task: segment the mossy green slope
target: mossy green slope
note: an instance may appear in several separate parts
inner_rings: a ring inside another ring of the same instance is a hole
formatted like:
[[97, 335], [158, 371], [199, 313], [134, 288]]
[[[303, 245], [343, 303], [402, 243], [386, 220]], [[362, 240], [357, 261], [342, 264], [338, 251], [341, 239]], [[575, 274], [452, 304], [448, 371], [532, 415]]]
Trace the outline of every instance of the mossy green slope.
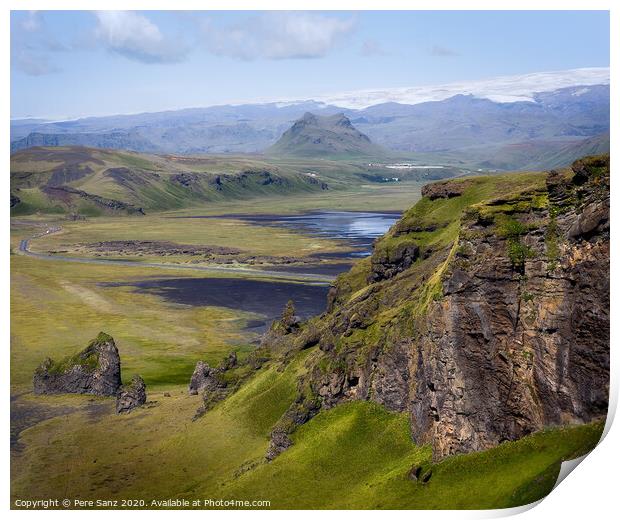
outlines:
[[[561, 461], [577, 457], [593, 449], [602, 432], [602, 424], [598, 423], [577, 427], [544, 431], [515, 442], [509, 442], [489, 451], [450, 458], [432, 465], [430, 447], [418, 447], [411, 442], [407, 415], [390, 413], [377, 404], [366, 402], [351, 402], [321, 413], [298, 430], [293, 437], [295, 444], [271, 463], [260, 465], [224, 487], [228, 495], [271, 499], [275, 508], [360, 509], [476, 509], [513, 507], [535, 501], [546, 495], [555, 483]], [[418, 465], [433, 471], [428, 483], [412, 481], [408, 476], [409, 470]]]
[[[161, 392], [149, 393], [150, 407], [125, 416], [115, 416], [111, 411], [95, 414], [89, 411], [90, 401], [72, 396], [45, 397], [44, 401], [53, 407], [78, 407], [73, 413], [42, 422], [21, 434], [25, 449], [13, 460], [12, 497], [18, 498], [62, 497], [68, 488], [76, 498], [93, 499], [141, 498], [148, 501], [175, 498], [211, 497], [244, 500], [270, 500], [270, 508], [351, 509], [478, 509], [511, 507], [537, 500], [547, 494], [555, 482], [561, 461], [583, 455], [595, 446], [603, 429], [600, 423], [540, 432], [516, 442], [509, 442], [485, 452], [450, 458], [432, 465], [430, 448], [411, 443], [407, 415], [388, 412], [377, 403], [351, 402], [319, 414], [294, 434], [295, 445], [269, 464], [263, 459], [270, 429], [295, 396], [295, 379], [303, 369], [307, 353], [300, 355], [282, 371], [273, 365], [256, 374], [244, 387], [196, 421], [190, 420], [197, 401], [173, 388], [171, 397], [162, 397]], [[412, 481], [408, 475], [414, 465], [433, 471], [427, 483]]]
[[92, 216], [125, 210], [125, 208], [103, 203], [97, 197], [150, 211], [173, 210], [226, 199], [241, 199], [286, 193], [311, 193], [325, 189], [327, 185], [315, 176], [311, 176], [296, 168], [283, 169], [258, 158], [179, 158], [172, 156], [158, 156], [79, 147], [60, 147], [56, 148], [32, 148], [15, 153], [11, 158], [11, 193], [19, 199], [12, 209], [14, 215], [31, 213], [38, 210], [53, 213], [70, 211]]

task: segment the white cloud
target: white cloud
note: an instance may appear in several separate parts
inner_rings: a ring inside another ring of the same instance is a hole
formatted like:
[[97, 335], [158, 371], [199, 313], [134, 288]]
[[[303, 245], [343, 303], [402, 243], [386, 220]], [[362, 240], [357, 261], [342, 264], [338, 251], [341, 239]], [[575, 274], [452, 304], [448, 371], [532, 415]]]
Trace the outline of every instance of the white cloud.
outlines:
[[166, 39], [157, 25], [141, 14], [130, 11], [96, 11], [98, 23], [96, 35], [109, 49], [130, 59], [146, 63], [168, 63], [181, 61], [186, 53], [186, 49], [178, 42], [173, 42]]
[[359, 109], [382, 103], [391, 102], [414, 104], [431, 101], [440, 101], [461, 94], [468, 94], [498, 102], [533, 101], [533, 95], [538, 92], [547, 92], [566, 87], [610, 84], [610, 68], [602, 67], [600, 68], [586, 68], [500, 77], [484, 80], [412, 87], [351, 91], [337, 94], [314, 97], [314, 100], [346, 108]]
[[12, 54], [11, 61], [13, 68], [31, 76], [42, 76], [60, 71], [57, 67], [51, 63], [50, 59], [47, 55], [21, 48]]
[[311, 13], [297, 12], [275, 12], [260, 14], [250, 18], [239, 24], [224, 28], [217, 27], [208, 20], [203, 23], [203, 31], [209, 49], [216, 54], [245, 60], [262, 59], [300, 59], [319, 58], [325, 56], [337, 45], [338, 41], [354, 29], [355, 21], [351, 18], [342, 18]]
[[42, 22], [40, 17], [40, 13], [37, 11], [29, 11], [26, 16], [21, 22], [21, 27], [24, 31], [31, 32], [35, 32], [39, 30], [42, 26]]
[[60, 70], [52, 61], [51, 53], [65, 50], [65, 46], [51, 35], [46, 26], [45, 21], [41, 13], [37, 11], [19, 12], [15, 21], [11, 26], [11, 68], [31, 76], [41, 76], [57, 72]]

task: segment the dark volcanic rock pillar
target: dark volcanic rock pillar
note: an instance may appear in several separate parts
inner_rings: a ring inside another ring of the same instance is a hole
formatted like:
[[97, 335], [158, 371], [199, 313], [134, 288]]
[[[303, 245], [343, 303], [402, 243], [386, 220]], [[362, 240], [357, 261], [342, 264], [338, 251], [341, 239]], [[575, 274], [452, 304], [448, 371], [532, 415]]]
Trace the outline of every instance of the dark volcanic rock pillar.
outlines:
[[116, 413], [125, 413], [129, 412], [133, 409], [146, 403], [146, 386], [143, 380], [139, 375], [135, 375], [129, 385], [121, 386], [118, 391], [116, 405]]
[[75, 355], [56, 362], [48, 358], [38, 367], [33, 376], [34, 394], [52, 394], [71, 393], [92, 394], [106, 396], [111, 396], [115, 395], [121, 383], [120, 357], [113, 338], [102, 332], [95, 339], [91, 341], [87, 348]]

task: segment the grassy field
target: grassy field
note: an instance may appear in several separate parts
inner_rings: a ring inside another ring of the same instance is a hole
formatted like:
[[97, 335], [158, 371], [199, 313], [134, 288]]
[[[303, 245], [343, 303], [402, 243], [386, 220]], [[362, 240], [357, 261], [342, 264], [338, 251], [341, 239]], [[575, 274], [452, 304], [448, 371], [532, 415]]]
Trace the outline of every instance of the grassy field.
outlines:
[[420, 191], [425, 182], [408, 181], [396, 183], [378, 183], [358, 184], [350, 186], [346, 189], [332, 190], [293, 196], [289, 195], [275, 195], [255, 199], [250, 202], [237, 200], [220, 201], [202, 207], [169, 212], [170, 215], [199, 214], [199, 213], [212, 215], [230, 213], [273, 213], [278, 214], [295, 213], [323, 209], [337, 211], [403, 211], [414, 205], [421, 198]]
[[[31, 251], [63, 250], [63, 254], [74, 252], [76, 244], [85, 244], [102, 241], [122, 241], [131, 240], [154, 241], [169, 241], [178, 244], [220, 246], [240, 249], [248, 254], [282, 256], [306, 256], [313, 253], [342, 251], [347, 249], [343, 244], [331, 240], [321, 239], [267, 226], [257, 226], [234, 219], [181, 219], [153, 216], [140, 218], [136, 217], [99, 218], [82, 221], [61, 223], [63, 231], [32, 241]], [[142, 260], [154, 260], [147, 256]], [[166, 262], [171, 258], [159, 258]]]
[[[53, 213], [14, 218], [14, 235], [23, 238], [30, 236], [35, 232], [28, 225], [34, 224], [63, 227], [61, 232], [39, 238], [31, 243], [30, 247], [33, 252], [61, 251], [63, 256], [94, 256], [82, 246], [93, 242], [129, 240], [167, 241], [179, 244], [216, 246], [239, 248], [247, 255], [286, 256], [305, 257], [311, 254], [345, 251], [349, 248], [341, 242], [297, 233], [286, 229], [255, 225], [236, 219], [225, 218], [193, 219], [178, 219], [173, 217], [204, 215], [213, 216], [231, 214], [291, 214], [324, 209], [335, 211], [393, 211], [407, 209], [420, 198], [420, 185], [416, 183], [365, 185], [345, 191], [330, 191], [319, 194], [311, 194], [292, 196], [274, 196], [247, 201], [232, 201], [216, 203], [188, 210], [148, 214], [144, 216], [106, 216], [90, 217], [85, 220], [71, 221]], [[205, 263], [196, 256], [174, 256], [156, 257], [149, 255], [132, 255], [129, 250], [122, 257], [130, 257], [138, 261], [173, 263]]]
[[130, 379], [133, 373], [140, 373], [149, 386], [165, 386], [188, 382], [196, 361], [201, 359], [216, 363], [232, 349], [248, 350], [251, 338], [241, 330], [253, 315], [214, 307], [194, 307], [168, 302], [154, 295], [139, 293], [128, 287], [102, 287], [101, 283], [130, 281], [152, 276], [169, 277], [171, 272], [151, 269], [146, 272], [140, 268], [46, 262], [21, 256], [13, 256], [11, 264], [11, 382], [12, 394], [31, 390], [33, 370], [48, 356], [57, 359], [81, 350], [100, 331], [108, 332], [115, 338], [122, 358], [124, 379]]

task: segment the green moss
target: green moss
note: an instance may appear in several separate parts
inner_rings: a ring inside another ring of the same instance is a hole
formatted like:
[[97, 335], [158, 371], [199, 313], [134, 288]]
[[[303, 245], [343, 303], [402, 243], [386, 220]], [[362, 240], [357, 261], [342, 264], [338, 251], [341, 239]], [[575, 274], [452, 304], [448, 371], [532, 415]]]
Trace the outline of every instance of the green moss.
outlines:
[[99, 361], [99, 354], [96, 348], [97, 345], [114, 341], [112, 337], [104, 332], [100, 332], [95, 339], [91, 340], [87, 348], [76, 354], [65, 358], [57, 362], [50, 360], [47, 365], [48, 372], [52, 374], [63, 374], [70, 370], [75, 366], [79, 366], [87, 371], [92, 372], [97, 368]]
[[526, 259], [533, 258], [535, 255], [532, 249], [528, 246], [522, 243], [517, 239], [509, 239], [507, 242], [507, 250], [508, 256], [512, 264], [515, 269], [522, 270], [524, 267]]
[[403, 308], [404, 314], [408, 315], [408, 321], [417, 319], [425, 315], [432, 302], [440, 300], [443, 296], [443, 282], [445, 274], [450, 266], [458, 247], [458, 237], [454, 242], [446, 258], [416, 290], [412, 298], [408, 299]]
[[71, 370], [72, 367], [79, 366], [87, 371], [92, 372], [97, 368], [99, 361], [99, 354], [96, 348], [96, 345], [114, 341], [112, 337], [104, 332], [100, 332], [96, 338], [91, 341], [86, 349], [72, 356], [67, 357], [58, 362], [51, 361], [48, 365], [48, 372], [54, 374], [61, 374]]
[[609, 174], [610, 168], [610, 154], [602, 154], [604, 155], [591, 156], [587, 156], [577, 160], [572, 165], [572, 169], [578, 176], [581, 172], [595, 181]]
[[514, 268], [520, 271], [524, 270], [524, 265], [526, 260], [535, 256], [531, 248], [521, 242], [521, 236], [527, 233], [530, 228], [518, 220], [510, 216], [501, 214], [496, 217], [496, 231], [499, 236], [506, 239], [506, 244], [507, 254]]
[[524, 224], [514, 218], [502, 215], [501, 218], [496, 219], [498, 220], [496, 228], [498, 235], [502, 237], [512, 239], [517, 238], [523, 234], [527, 233], [528, 229]]
[[92, 343], [103, 343], [114, 342], [113, 337], [108, 334], [104, 332], [100, 332]]
[[242, 382], [254, 373], [253, 368], [248, 364], [244, 364], [235, 368], [227, 370], [220, 374], [220, 379], [225, 382], [229, 386], [236, 387]]
[[529, 302], [534, 300], [534, 294], [526, 291], [524, 291], [521, 295], [522, 300], [526, 302]]
[[92, 372], [97, 368], [99, 361], [99, 353], [90, 345], [86, 350], [57, 362], [52, 361], [48, 366], [48, 373], [53, 374], [63, 374], [69, 371], [74, 367], [78, 366], [81, 367], [87, 371]]
[[361, 290], [364, 290], [367, 286], [368, 280], [371, 270], [370, 258], [368, 257], [356, 262], [348, 272], [339, 275], [334, 283], [337, 293], [337, 298], [338, 302], [342, 303]]

